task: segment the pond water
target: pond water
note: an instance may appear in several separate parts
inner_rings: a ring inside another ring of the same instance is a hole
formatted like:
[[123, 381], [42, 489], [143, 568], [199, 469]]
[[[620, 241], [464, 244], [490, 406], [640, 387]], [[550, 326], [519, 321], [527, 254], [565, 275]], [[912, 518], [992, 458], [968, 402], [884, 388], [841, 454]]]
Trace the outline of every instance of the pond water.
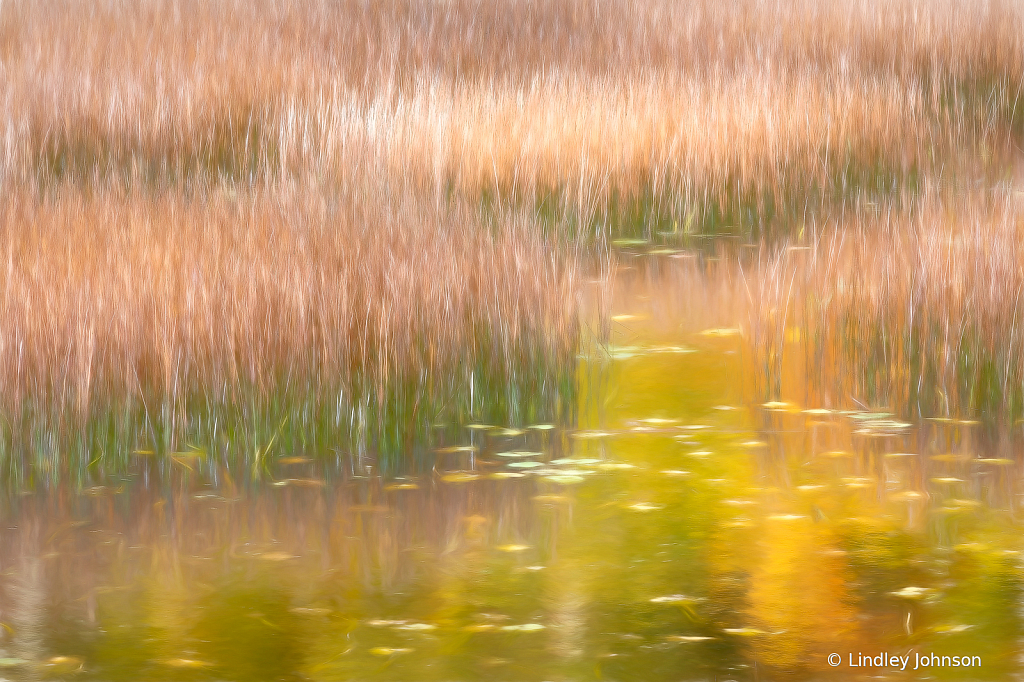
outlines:
[[[713, 680], [1008, 679], [1020, 670], [1022, 645], [1019, 463], [977, 423], [950, 421], [907, 423], [876, 409], [826, 410], [799, 375], [790, 382], [789, 399], [765, 403], [735, 315], [684, 260], [662, 256], [656, 267], [624, 266], [616, 282], [610, 347], [580, 356], [577, 424], [469, 425], [435, 451], [435, 461], [381, 480], [370, 458], [309, 459], [284, 452], [258, 482], [235, 471], [200, 476], [194, 453], [177, 456], [171, 475], [159, 475], [150, 458], [140, 456], [132, 475], [81, 490], [66, 487], [6, 496], [0, 528], [0, 678], [106, 680]], [[910, 657], [906, 666], [870, 667], [879, 654]], [[973, 668], [944, 666], [941, 656], [967, 656]]]

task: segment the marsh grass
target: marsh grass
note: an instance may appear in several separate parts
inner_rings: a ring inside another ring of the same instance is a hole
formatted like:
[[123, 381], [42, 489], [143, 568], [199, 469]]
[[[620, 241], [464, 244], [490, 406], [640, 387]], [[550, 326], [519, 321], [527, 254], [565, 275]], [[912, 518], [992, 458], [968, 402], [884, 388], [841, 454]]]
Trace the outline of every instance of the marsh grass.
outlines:
[[31, 164], [35, 182], [41, 188], [51, 188], [65, 183], [98, 186], [114, 183], [129, 189], [137, 188], [155, 190], [174, 188], [190, 189], [198, 183], [209, 185], [224, 181], [252, 184], [256, 179], [267, 180], [275, 177], [279, 164], [276, 140], [270, 139], [261, 128], [263, 115], [250, 110], [238, 112], [228, 111], [197, 123], [193, 129], [177, 130], [166, 136], [119, 132], [114, 133], [93, 122], [84, 122], [80, 125], [33, 131], [28, 134], [37, 150]]
[[[571, 382], [585, 251], [608, 257], [604, 245], [620, 236], [686, 244], [693, 235], [741, 233], [773, 249], [795, 229], [882, 204], [891, 212], [915, 211], [928, 180], [970, 186], [979, 174], [1005, 176], [1020, 139], [1021, 84], [1024, 80], [1024, 14], [1017, 5], [907, 0], [815, 3], [529, 0], [367, 3], [217, 2], [66, 3], [55, 0], [0, 5], [0, 251], [7, 253], [0, 302], [0, 443], [11, 455], [31, 449], [41, 471], [66, 470], [65, 449], [73, 446], [87, 466], [97, 449], [144, 447], [167, 453], [187, 442], [216, 452], [260, 453], [269, 441], [318, 450], [334, 439], [348, 447], [397, 450], [432, 421], [490, 414], [496, 421], [558, 417]], [[934, 374], [953, 382], [949, 362]], [[789, 271], [772, 265], [781, 284]]]
[[1024, 350], [1021, 339], [1022, 301], [1021, 241], [1024, 219], [1019, 199], [1012, 191], [973, 193], [932, 193], [910, 210], [852, 217], [828, 226], [811, 227], [810, 247], [764, 250], [750, 272], [755, 304], [751, 324], [754, 344], [773, 383], [765, 387], [768, 394], [778, 394], [784, 357], [796, 355], [826, 406], [848, 408], [851, 396], [868, 403], [896, 408], [909, 417], [981, 417], [993, 424], [1011, 425], [1024, 414]]
[[4, 332], [0, 344], [0, 381], [9, 448], [28, 442], [50, 457], [74, 440], [85, 453], [103, 439], [163, 452], [226, 432], [243, 451], [258, 447], [268, 426], [294, 411], [285, 441], [315, 450], [339, 445], [396, 449], [433, 421], [481, 416], [513, 422], [528, 417], [552, 419], [566, 383], [557, 370], [573, 357], [580, 267], [567, 252], [547, 247], [524, 213], [505, 213], [497, 230], [486, 229], [472, 209], [453, 207], [434, 209], [416, 204], [379, 205], [301, 189], [210, 195], [198, 201], [171, 194], [157, 198], [115, 192], [93, 195], [67, 188], [58, 198], [29, 203], [24, 197], [8, 198], [1, 214], [0, 241], [6, 264], [0, 295]]
[[[524, 205], [553, 192], [585, 222], [617, 205], [658, 192], [678, 220], [698, 205], [703, 212], [732, 210], [733, 197], [754, 197], [785, 205], [792, 187], [843, 187], [847, 170], [882, 167], [898, 175], [952, 167], [957, 155], [983, 143], [1005, 147], [1018, 119], [1022, 65], [1019, 11], [1009, 4], [964, 14], [957, 2], [924, 4], [911, 0], [839, 4], [670, 3], [653, 0], [635, 5], [534, 0], [523, 3], [398, 3], [370, 10], [360, 4], [261, 3], [245, 8], [224, 3], [153, 3], [134, 8], [6, 3], [0, 21], [4, 54], [4, 175], [48, 183], [116, 180], [129, 186], [202, 187], [224, 181], [251, 184], [285, 176], [331, 180], [343, 186], [362, 176], [398, 178], [431, 198], [454, 190], [471, 198], [484, 192]], [[128, 36], [114, 45], [106, 35]]]

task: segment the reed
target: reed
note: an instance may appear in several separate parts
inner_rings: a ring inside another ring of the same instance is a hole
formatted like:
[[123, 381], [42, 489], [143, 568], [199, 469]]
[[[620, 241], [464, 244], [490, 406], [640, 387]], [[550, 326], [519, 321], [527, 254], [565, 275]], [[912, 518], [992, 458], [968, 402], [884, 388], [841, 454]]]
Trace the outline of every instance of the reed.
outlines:
[[154, 2], [136, 6], [5, 2], [0, 23], [4, 50], [3, 175], [46, 185], [65, 180], [190, 188], [311, 176], [344, 184], [366, 174], [411, 182], [423, 195], [491, 193], [532, 206], [551, 194], [586, 221], [618, 202], [650, 194], [676, 218], [685, 218], [694, 208], [749, 202], [783, 204], [794, 191], [849, 191], [880, 170], [898, 184], [908, 173], [954, 167], [959, 153], [985, 145], [990, 154], [1006, 149], [1018, 121], [1021, 76], [1021, 12], [1010, 3], [967, 12], [961, 4], [874, 0], [853, 4], [672, 3], [655, 0], [634, 4], [537, 1], [487, 4], [459, 0], [445, 3], [333, 4], [269, 1], [255, 4]]
[[1024, 208], [1015, 192], [995, 191], [969, 194], [931, 193], [912, 210], [847, 218], [828, 226], [808, 226], [808, 246], [793, 245], [772, 251], [765, 248], [748, 275], [754, 302], [750, 327], [760, 360], [775, 383], [765, 388], [777, 398], [786, 355], [797, 356], [824, 407], [853, 407], [851, 398], [918, 417], [982, 417], [994, 423], [1012, 424], [1024, 411], [1024, 339], [1021, 334], [1024, 248]]
[[[441, 413], [480, 414], [481, 388], [502, 420], [555, 414], [577, 341], [583, 235], [603, 238], [621, 232], [684, 234], [741, 223], [757, 227], [773, 213], [812, 221], [833, 209], [876, 202], [916, 216], [917, 193], [934, 178], [960, 184], [1006, 174], [1021, 136], [1020, 82], [1024, 82], [1024, 13], [1017, 5], [907, 0], [813, 3], [538, 0], [319, 3], [306, 0], [91, 2], [9, 0], [0, 5], [0, 248], [8, 268], [0, 289], [0, 409], [7, 418], [0, 444], [14, 451], [26, 444], [56, 468], [63, 438], [78, 432], [83, 453], [102, 443], [150, 442], [165, 450], [200, 440], [223, 451], [217, 432], [257, 453], [279, 439], [366, 442], [371, 425], [389, 424], [395, 444], [407, 423], [422, 428]], [[545, 395], [535, 407], [522, 407], [526, 395]]]
[[533, 380], [539, 383], [572, 358], [578, 333], [576, 312], [581, 276], [578, 263], [561, 249], [552, 249], [541, 239], [527, 215], [508, 212], [495, 224], [483, 224], [475, 211], [457, 206], [437, 208], [402, 200], [373, 202], [297, 188], [235, 194], [220, 192], [195, 201], [174, 194], [140, 197], [113, 192], [86, 194], [67, 187], [55, 197], [32, 202], [17, 193], [7, 195], [0, 211], [0, 250], [6, 265], [0, 288], [0, 392], [10, 440], [31, 441], [38, 430], [74, 433], [93, 418], [108, 419], [112, 407], [143, 417], [126, 446], [177, 448], [196, 429], [195, 415], [226, 420], [234, 409], [270, 416], [317, 408], [338, 442], [319, 445], [344, 445], [346, 432], [364, 440], [403, 417], [400, 429], [479, 411], [490, 395], [505, 396], [503, 418], [516, 418], [517, 401], [507, 397]]

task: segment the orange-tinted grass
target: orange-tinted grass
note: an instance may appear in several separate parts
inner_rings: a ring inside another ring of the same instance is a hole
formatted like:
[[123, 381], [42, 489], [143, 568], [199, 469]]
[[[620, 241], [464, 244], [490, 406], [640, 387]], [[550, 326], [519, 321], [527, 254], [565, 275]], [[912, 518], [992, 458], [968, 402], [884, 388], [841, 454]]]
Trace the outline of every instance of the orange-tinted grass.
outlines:
[[0, 321], [0, 407], [10, 416], [27, 404], [46, 409], [68, 405], [84, 416], [115, 401], [153, 397], [174, 404], [202, 392], [227, 402], [246, 400], [240, 389], [270, 396], [284, 389], [320, 397], [363, 391], [383, 398], [393, 383], [419, 383], [428, 390], [469, 372], [482, 362], [513, 370], [526, 358], [571, 358], [578, 336], [576, 311], [580, 277], [576, 261], [542, 241], [528, 216], [512, 212], [493, 217], [491, 226], [466, 207], [438, 208], [408, 203], [344, 198], [302, 189], [278, 188], [275, 192], [217, 193], [193, 200], [174, 195], [135, 197], [112, 192], [89, 196], [66, 188], [53, 198], [33, 202], [23, 193], [8, 194], [0, 209]]

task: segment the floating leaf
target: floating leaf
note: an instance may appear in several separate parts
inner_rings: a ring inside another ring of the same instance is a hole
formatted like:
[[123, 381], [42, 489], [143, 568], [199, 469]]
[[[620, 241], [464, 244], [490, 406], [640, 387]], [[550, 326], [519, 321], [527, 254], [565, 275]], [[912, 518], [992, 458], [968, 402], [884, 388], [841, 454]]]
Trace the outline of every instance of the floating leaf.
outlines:
[[561, 474], [559, 475], [555, 475], [547, 476], [543, 479], [561, 485], [571, 485], [583, 482], [586, 478], [576, 475], [567, 475]]
[[290, 478], [274, 482], [273, 485], [279, 487], [290, 486], [295, 487], [318, 488], [324, 487], [326, 484], [324, 481], [315, 479], [302, 479]]
[[858, 421], [877, 421], [886, 419], [893, 416], [892, 413], [882, 412], [851, 412], [849, 415], [851, 419]]
[[516, 553], [520, 552], [525, 551], [531, 548], [531, 545], [515, 544], [507, 544], [496, 547], [501, 551], [512, 553]]
[[888, 594], [902, 599], [913, 600], [920, 600], [927, 596], [934, 591], [928, 588], [912, 586], [908, 586], [897, 591], [891, 592]]
[[284, 552], [269, 552], [257, 555], [260, 559], [270, 561], [282, 561], [296, 558], [295, 556]]
[[979, 507], [983, 505], [979, 500], [975, 500], [959, 499], [954, 498], [947, 500], [947, 504], [959, 507]]
[[728, 634], [736, 636], [747, 637], [752, 637], [769, 634], [762, 630], [751, 628], [727, 628], [722, 631]]
[[410, 648], [398, 648], [380, 647], [370, 648], [369, 653], [376, 656], [389, 656], [410, 653], [414, 650]]
[[612, 436], [612, 433], [600, 431], [579, 431], [571, 434], [571, 438], [583, 440], [606, 438]]
[[511, 468], [529, 469], [543, 467], [545, 463], [533, 461], [518, 461], [516, 462], [512, 462], [507, 465]]
[[403, 624], [395, 626], [395, 629], [407, 631], [431, 631], [437, 629], [436, 625], [428, 623], [403, 623]]
[[441, 476], [441, 480], [448, 483], [463, 483], [473, 481], [479, 478], [479, 474], [472, 472], [455, 471], [445, 474]]
[[917, 491], [911, 491], [904, 491], [890, 495], [890, 499], [898, 502], [915, 501], [923, 499], [925, 495]]
[[384, 489], [387, 491], [412, 490], [419, 489], [419, 485], [415, 483], [398, 483], [386, 485]]
[[194, 659], [177, 658], [160, 661], [165, 665], [171, 667], [185, 669], [201, 669], [211, 667], [211, 664], [206, 662]]
[[991, 549], [990, 546], [983, 543], [975, 542], [968, 543], [962, 543], [954, 546], [954, 550], [962, 552], [974, 552], [974, 553], [987, 551]]
[[501, 628], [504, 631], [527, 632], [533, 632], [546, 629], [544, 625], [535, 623], [525, 623], [527, 624], [513, 625], [508, 625]]
[[634, 511], [645, 512], [653, 511], [663, 509], [665, 505], [654, 504], [642, 502], [638, 502], [627, 506], [626, 508]]
[[680, 594], [663, 596], [650, 599], [650, 603], [696, 603], [704, 600], [703, 599], [691, 597]]

